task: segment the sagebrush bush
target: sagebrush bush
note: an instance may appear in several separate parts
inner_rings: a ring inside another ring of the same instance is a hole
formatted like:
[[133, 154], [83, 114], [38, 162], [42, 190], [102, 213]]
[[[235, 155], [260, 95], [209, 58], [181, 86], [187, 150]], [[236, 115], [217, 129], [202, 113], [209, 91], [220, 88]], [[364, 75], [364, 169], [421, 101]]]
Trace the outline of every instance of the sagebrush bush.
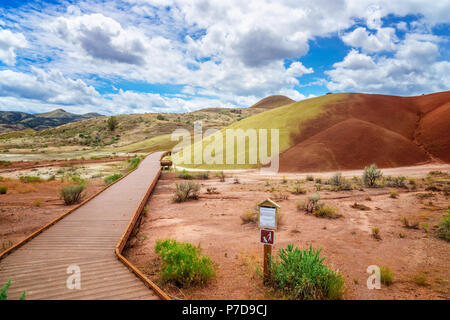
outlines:
[[85, 187], [84, 185], [70, 185], [72, 186], [67, 186], [62, 188], [60, 192], [65, 204], [67, 205], [71, 205], [80, 202], [83, 196], [83, 191]]
[[195, 177], [186, 170], [184, 168], [182, 171], [177, 174], [177, 177], [185, 180], [190, 180], [194, 178]]
[[306, 211], [308, 213], [313, 213], [319, 206], [320, 195], [319, 193], [315, 193], [309, 196], [308, 195], [308, 199], [305, 203], [305, 201], [298, 201], [297, 204], [297, 209]]
[[393, 272], [391, 271], [389, 267], [385, 266], [381, 266], [383, 267], [380, 267], [380, 277], [381, 283], [388, 286], [392, 284], [394, 276]]
[[450, 241], [450, 209], [447, 209], [447, 215], [441, 218], [441, 219], [438, 225], [438, 236], [443, 239], [447, 241]]
[[161, 276], [164, 281], [173, 281], [180, 286], [186, 286], [198, 284], [203, 284], [215, 275], [214, 267], [209, 257], [201, 254], [201, 249], [189, 243], [181, 243], [171, 239], [157, 241], [155, 247], [155, 251], [161, 258], [163, 262], [161, 270]]
[[316, 217], [328, 218], [333, 219], [338, 218], [341, 216], [338, 212], [336, 208], [326, 205], [319, 205], [318, 208], [315, 209], [313, 213]]
[[390, 192], [390, 198], [397, 199], [399, 195], [397, 191], [393, 190], [391, 191]]
[[6, 194], [8, 189], [7, 187], [0, 187], [0, 194]]
[[222, 171], [218, 171], [220, 172], [216, 172], [216, 176], [218, 177], [221, 182], [225, 182], [225, 177], [226, 179], [225, 173]]
[[123, 175], [119, 173], [117, 173], [106, 177], [104, 180], [107, 185], [108, 185], [121, 178]]
[[209, 179], [209, 172], [207, 171], [203, 172], [201, 172], [196, 174], [195, 177], [195, 179], [205, 180]]
[[270, 259], [269, 263], [270, 277], [268, 280], [268, 284], [284, 293], [288, 298], [305, 300], [312, 299], [339, 299], [343, 298], [344, 292], [344, 279], [340, 273], [330, 270], [323, 262], [326, 257], [320, 257], [321, 249], [314, 250], [311, 244], [309, 249], [305, 250], [301, 250], [290, 243], [286, 248], [281, 248], [276, 259]]
[[375, 187], [376, 185], [377, 180], [382, 177], [382, 173], [381, 170], [378, 170], [376, 165], [374, 164], [373, 164], [368, 167], [364, 167], [363, 180], [364, 184], [369, 187]]
[[198, 197], [200, 189], [200, 185], [197, 183], [190, 181], [186, 182], [183, 182], [179, 184], [176, 184], [176, 189], [174, 193], [173, 200], [176, 202], [182, 202], [187, 201], [192, 199], [194, 200], [198, 199]]
[[295, 182], [290, 191], [291, 193], [296, 194], [306, 194], [307, 190], [298, 182]]
[[307, 175], [306, 180], [307, 181], [314, 181], [314, 177], [311, 175]]
[[351, 184], [348, 180], [343, 177], [341, 173], [336, 173], [334, 176], [327, 180], [327, 184], [332, 186], [332, 191], [338, 191], [351, 190], [353, 189]]
[[387, 176], [384, 180], [384, 186], [388, 187], [403, 188], [407, 188], [406, 183], [406, 177], [402, 176], [393, 177], [391, 176]]

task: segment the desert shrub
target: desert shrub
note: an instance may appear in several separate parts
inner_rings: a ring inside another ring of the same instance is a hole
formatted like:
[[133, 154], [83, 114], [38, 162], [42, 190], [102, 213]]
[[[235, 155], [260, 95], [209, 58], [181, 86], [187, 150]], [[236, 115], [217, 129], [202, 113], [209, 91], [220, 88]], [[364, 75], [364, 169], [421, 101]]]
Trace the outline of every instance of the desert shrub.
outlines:
[[76, 175], [72, 176], [71, 179], [72, 181], [77, 183], [78, 184], [86, 184], [86, 183], [85, 179], [83, 179], [80, 177]]
[[116, 128], [118, 124], [118, 122], [116, 118], [117, 117], [112, 116], [108, 118], [107, 123], [108, 128], [110, 131], [114, 131]]
[[315, 186], [314, 186], [317, 192], [322, 190], [322, 185], [318, 183], [316, 183]]
[[419, 223], [420, 222], [415, 222], [411, 224], [410, 224], [409, 220], [405, 217], [402, 217], [401, 220], [402, 222], [404, 227], [410, 229], [418, 229]]
[[222, 171], [218, 171], [220, 172], [216, 172], [216, 176], [218, 177], [221, 182], [225, 182], [225, 177], [226, 179], [225, 173]]
[[344, 278], [339, 273], [332, 270], [323, 263], [325, 257], [320, 257], [321, 249], [314, 250], [311, 244], [308, 250], [302, 250], [290, 244], [285, 248], [281, 248], [276, 259], [269, 259], [270, 278], [268, 280], [268, 284], [284, 293], [288, 298], [305, 300], [312, 299], [342, 299], [344, 292]]
[[32, 183], [41, 182], [41, 178], [37, 176], [20, 176], [20, 178], [19, 178], [21, 182], [28, 183]]
[[315, 193], [307, 197], [309, 198], [306, 200], [308, 201], [301, 201], [297, 202], [297, 207], [299, 210], [303, 210], [307, 212], [308, 213], [312, 213], [315, 211], [314, 210], [318, 209], [320, 205], [319, 206], [320, 195], [319, 193]]
[[397, 191], [393, 190], [391, 191], [390, 192], [390, 198], [397, 199], [399, 195]]
[[372, 236], [377, 240], [381, 240], [380, 230], [379, 227], [373, 227], [372, 230]]
[[38, 199], [36, 199], [33, 203], [34, 206], [36, 207], [40, 207], [42, 202], [42, 200]]
[[176, 189], [174, 193], [173, 200], [176, 202], [182, 202], [187, 201], [193, 199], [195, 200], [198, 199], [198, 195], [200, 190], [200, 185], [197, 183], [190, 181], [186, 182], [183, 182], [179, 184], [176, 184]]
[[427, 286], [427, 278], [426, 274], [422, 273], [420, 273], [415, 276], [414, 277], [414, 281], [417, 285], [422, 286]]
[[437, 232], [438, 230], [438, 236], [443, 239], [447, 241], [450, 241], [450, 209], [447, 209], [447, 215], [441, 218], [440, 223], [439, 221]]
[[60, 192], [65, 204], [67, 205], [71, 205], [80, 202], [80, 201], [83, 196], [84, 185], [70, 185], [72, 186], [67, 186], [62, 188]]
[[157, 115], [157, 120], [167, 121], [168, 119], [162, 115], [160, 114]]
[[189, 180], [190, 180], [194, 178], [192, 174], [190, 174], [187, 170], [183, 169], [182, 171], [177, 174], [177, 177], [182, 179]]
[[114, 173], [116, 174], [113, 174], [109, 176], [107, 176], [104, 180], [104, 182], [108, 185], [121, 178], [122, 176], [122, 174], [118, 173]]
[[240, 182], [239, 178], [235, 177], [234, 180], [234, 182], [232, 183], [236, 184], [240, 184]]
[[380, 277], [381, 283], [387, 286], [391, 285], [393, 281], [394, 276], [392, 271], [391, 271], [389, 267], [385, 266], [381, 266], [380, 269]]
[[271, 180], [267, 179], [265, 181], [265, 186], [270, 186], [270, 181]]
[[306, 194], [306, 189], [297, 181], [292, 187], [290, 191], [293, 194]]
[[311, 175], [307, 175], [306, 180], [307, 181], [314, 181], [314, 177]]
[[243, 224], [252, 223], [256, 223], [258, 220], [258, 213], [253, 210], [248, 210], [247, 212], [243, 213], [240, 217]]
[[216, 187], [207, 187], [207, 194], [217, 194], [220, 192], [218, 192]]
[[289, 194], [285, 192], [279, 191], [278, 192], [274, 192], [272, 196], [273, 199], [277, 201], [289, 200], [287, 199], [289, 199]]
[[53, 181], [57, 178], [56, 177], [55, 175], [51, 175], [47, 180], [48, 181]]
[[195, 179], [205, 180], [209, 179], [209, 172], [207, 171], [203, 172], [201, 172], [196, 174], [195, 177]]
[[318, 208], [315, 209], [313, 213], [316, 217], [326, 218], [333, 219], [338, 218], [341, 216], [338, 212], [336, 208], [326, 205], [319, 205]]
[[[8, 297], [7, 292], [9, 288], [11, 285], [11, 279], [10, 279], [1, 287], [0, 292], [0, 300], [8, 300]], [[26, 292], [24, 291], [21, 295], [19, 299], [20, 300], [26, 300]]]
[[285, 176], [283, 176], [281, 182], [282, 184], [286, 184], [288, 181]]
[[161, 257], [163, 264], [161, 270], [161, 276], [164, 281], [174, 281], [177, 285], [184, 286], [199, 284], [203, 284], [215, 275], [214, 267], [209, 257], [201, 254], [201, 249], [189, 243], [180, 243], [175, 240], [167, 239], [163, 240], [157, 241], [155, 247], [155, 252]]
[[334, 176], [327, 180], [327, 184], [331, 185], [332, 187], [331, 191], [338, 191], [351, 190], [353, 189], [351, 184], [348, 180], [343, 177], [342, 177], [341, 173], [336, 173]]
[[127, 171], [131, 171], [137, 168], [141, 160], [141, 158], [137, 157], [133, 158], [128, 160], [129, 164], [129, 168], [128, 166]]
[[3, 186], [1, 187], [0, 188], [0, 194], [6, 194], [8, 189], [8, 188]]
[[379, 171], [374, 163], [368, 167], [364, 168], [363, 178], [363, 182], [366, 186], [371, 187], [376, 187], [376, 183], [378, 179], [382, 177], [382, 173], [380, 169]]
[[322, 179], [320, 178], [316, 178], [315, 181], [316, 184], [321, 184], [322, 183]]
[[406, 183], [406, 177], [402, 176], [393, 177], [391, 176], [387, 176], [384, 180], [384, 186], [390, 187], [401, 188], [407, 188]]

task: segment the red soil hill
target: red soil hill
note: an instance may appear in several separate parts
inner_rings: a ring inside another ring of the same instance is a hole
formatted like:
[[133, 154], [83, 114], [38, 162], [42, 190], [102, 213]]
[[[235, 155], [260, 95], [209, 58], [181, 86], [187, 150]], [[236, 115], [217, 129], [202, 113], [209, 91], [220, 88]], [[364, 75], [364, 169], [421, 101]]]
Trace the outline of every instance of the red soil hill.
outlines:
[[401, 97], [382, 95], [360, 94], [347, 94], [336, 103], [324, 105], [324, 112], [319, 117], [301, 124], [299, 129], [300, 133], [291, 137], [291, 147], [280, 155], [280, 171], [289, 172], [359, 169], [372, 163], [376, 163], [380, 167], [392, 167], [412, 165], [434, 160], [450, 162], [450, 137], [448, 133], [450, 126], [450, 92], [443, 92], [434, 94], [415, 97]]

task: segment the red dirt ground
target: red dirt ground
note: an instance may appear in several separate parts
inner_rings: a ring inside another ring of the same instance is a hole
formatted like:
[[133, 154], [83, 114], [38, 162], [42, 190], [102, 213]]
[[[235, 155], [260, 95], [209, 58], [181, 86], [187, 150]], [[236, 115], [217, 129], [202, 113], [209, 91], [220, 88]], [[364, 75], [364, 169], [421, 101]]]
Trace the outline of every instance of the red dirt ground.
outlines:
[[280, 172], [287, 172], [298, 171], [298, 166], [307, 171], [316, 171], [319, 167], [321, 171], [340, 170], [359, 168], [375, 163], [380, 167], [396, 167], [424, 162], [429, 159], [426, 153], [408, 139], [399, 134], [368, 122], [352, 118], [343, 121], [321, 132], [289, 149], [280, 155]]
[[129, 157], [109, 157], [107, 158], [96, 159], [74, 160], [64, 160], [42, 161], [17, 161], [11, 162], [6, 166], [0, 164], [0, 173], [7, 172], [44, 167], [61, 167], [75, 165], [79, 165], [97, 163], [113, 162], [118, 161], [123, 161], [129, 159]]
[[[59, 195], [60, 189], [66, 184], [58, 180], [50, 181], [44, 181], [36, 183], [24, 183], [18, 180], [13, 179], [0, 182], [0, 186], [8, 186], [8, 193], [0, 196], [0, 252], [15, 243], [16, 243], [62, 214], [74, 206], [66, 206]], [[102, 179], [94, 179], [90, 180], [85, 190], [84, 200], [105, 187]]]
[[[398, 189], [399, 199], [390, 198], [390, 188], [382, 188], [336, 192], [321, 191], [322, 200], [338, 209], [343, 216], [338, 219], [325, 219], [306, 214], [297, 210], [296, 203], [299, 199], [305, 199], [307, 195], [295, 195], [288, 193], [288, 200], [275, 200], [280, 204], [283, 215], [282, 223], [276, 233], [273, 254], [290, 243], [305, 249], [312, 243], [315, 248], [323, 248], [322, 254], [326, 257], [325, 264], [344, 274], [347, 290], [346, 299], [450, 299], [450, 243], [438, 238], [434, 226], [445, 213], [449, 198], [436, 191], [431, 198], [419, 199], [418, 194], [424, 192], [419, 179], [417, 191]], [[243, 224], [239, 216], [254, 207], [255, 203], [268, 197], [275, 198], [278, 191], [272, 193], [269, 189], [284, 190], [289, 184], [282, 184], [280, 175], [270, 177], [270, 186], [266, 186], [265, 177], [247, 173], [240, 173], [227, 177], [226, 182], [220, 182], [215, 178], [201, 181], [200, 200], [173, 204], [172, 197], [176, 184], [183, 180], [175, 178], [173, 173], [163, 173], [148, 203], [148, 211], [135, 238], [131, 240], [125, 254], [129, 260], [173, 297], [184, 299], [271, 299], [275, 297], [263, 284], [255, 269], [261, 267], [263, 247], [259, 242], [258, 228], [253, 224]], [[167, 238], [192, 243], [201, 247], [204, 254], [208, 255], [217, 266], [217, 276], [205, 286], [182, 288], [161, 281], [158, 274], [161, 262], [154, 251], [155, 241]], [[382, 285], [381, 290], [368, 290], [365, 284], [369, 275], [366, 271], [367, 267], [372, 265], [387, 266], [394, 272], [394, 283], [389, 286]], [[421, 227], [417, 230], [404, 228], [400, 218], [404, 216], [411, 222], [428, 223], [428, 233]], [[427, 276], [427, 286], [416, 285], [414, 278], [422, 272]], [[382, 240], [378, 241], [371, 236], [371, 229], [379, 226]], [[363, 211], [349, 207], [355, 202], [367, 205], [371, 210]], [[220, 194], [206, 194], [206, 187], [215, 186]], [[314, 192], [314, 182], [303, 182], [309, 193]], [[234, 184], [233, 176], [239, 178], [240, 184]]]
[[[300, 128], [300, 133], [291, 137], [293, 146], [280, 155], [280, 161], [281, 171], [290, 172], [303, 172], [311, 170], [317, 171], [361, 168], [370, 163], [376, 163], [379, 167], [396, 166], [406, 166], [427, 161], [450, 161], [450, 142], [448, 132], [450, 125], [450, 108], [448, 104], [450, 97], [450, 91], [428, 95], [415, 97], [399, 97], [382, 95], [362, 94], [348, 94], [338, 102], [324, 106], [325, 112], [317, 118], [302, 124]], [[355, 120], [365, 121], [366, 125], [356, 124]], [[371, 160], [366, 157], [370, 155], [374, 156]]]

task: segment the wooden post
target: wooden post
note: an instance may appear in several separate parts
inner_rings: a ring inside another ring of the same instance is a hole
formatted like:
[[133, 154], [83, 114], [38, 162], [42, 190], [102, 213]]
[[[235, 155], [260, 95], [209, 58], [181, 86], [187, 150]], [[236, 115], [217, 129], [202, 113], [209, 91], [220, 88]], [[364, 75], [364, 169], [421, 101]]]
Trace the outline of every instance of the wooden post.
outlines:
[[264, 278], [264, 282], [265, 282], [269, 279], [270, 275], [269, 264], [269, 257], [271, 257], [272, 247], [271, 245], [265, 244], [264, 245], [264, 273], [263, 271]]

